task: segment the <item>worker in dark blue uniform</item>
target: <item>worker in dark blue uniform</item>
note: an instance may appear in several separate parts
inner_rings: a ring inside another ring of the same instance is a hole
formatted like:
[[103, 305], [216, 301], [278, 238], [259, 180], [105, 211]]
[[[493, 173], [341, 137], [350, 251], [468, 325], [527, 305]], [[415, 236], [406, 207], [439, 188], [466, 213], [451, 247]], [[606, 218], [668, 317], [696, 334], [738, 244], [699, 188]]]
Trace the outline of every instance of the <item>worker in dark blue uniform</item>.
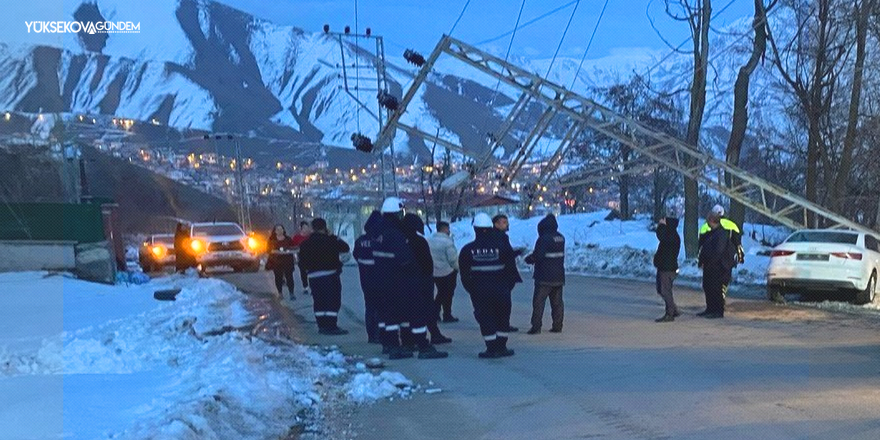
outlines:
[[373, 211], [364, 226], [365, 233], [355, 241], [353, 256], [358, 265], [361, 285], [364, 296], [365, 312], [365, 325], [369, 343], [380, 343], [380, 335], [379, 303], [381, 285], [379, 276], [376, 271], [375, 260], [373, 256], [373, 240], [381, 229], [382, 218], [380, 211]]
[[409, 287], [406, 289], [407, 299], [404, 309], [407, 315], [407, 320], [411, 325], [412, 341], [419, 353], [418, 358], [423, 359], [447, 358], [448, 353], [437, 350], [427, 337], [430, 328], [433, 340], [443, 341], [447, 339], [441, 334], [437, 325], [438, 314], [436, 304], [433, 299], [433, 261], [427, 240], [423, 237], [424, 229], [424, 223], [418, 215], [407, 213], [402, 221], [406, 238], [413, 255], [412, 266], [406, 270]]
[[487, 347], [486, 351], [479, 354], [480, 358], [497, 358], [514, 355], [514, 351], [507, 348], [508, 334], [507, 330], [510, 326], [510, 309], [506, 306], [510, 301], [511, 287], [516, 281], [515, 255], [506, 239], [493, 231], [492, 219], [483, 212], [474, 217], [475, 240], [462, 248], [459, 257], [462, 284], [470, 295], [474, 309], [474, 314]]
[[342, 290], [340, 276], [342, 269], [340, 255], [350, 252], [348, 244], [328, 232], [326, 221], [321, 218], [315, 218], [312, 222], [313, 233], [301, 244], [299, 254], [302, 267], [306, 269], [313, 296], [313, 308], [320, 334], [341, 335], [349, 333], [337, 326], [338, 314], [341, 307], [341, 294]]
[[[401, 326], [405, 323], [403, 313], [406, 300], [407, 277], [411, 275], [405, 271], [412, 268], [414, 256], [403, 232], [402, 219], [404, 214], [402, 201], [395, 197], [389, 197], [384, 202], [381, 209], [382, 217], [379, 230], [372, 241], [373, 256], [379, 287], [379, 326], [385, 328], [380, 337], [384, 353], [388, 353], [390, 359], [401, 359], [413, 356], [413, 351], [401, 348]], [[404, 342], [408, 344], [412, 339], [408, 336], [403, 336]], [[410, 323], [406, 322], [408, 329]]]

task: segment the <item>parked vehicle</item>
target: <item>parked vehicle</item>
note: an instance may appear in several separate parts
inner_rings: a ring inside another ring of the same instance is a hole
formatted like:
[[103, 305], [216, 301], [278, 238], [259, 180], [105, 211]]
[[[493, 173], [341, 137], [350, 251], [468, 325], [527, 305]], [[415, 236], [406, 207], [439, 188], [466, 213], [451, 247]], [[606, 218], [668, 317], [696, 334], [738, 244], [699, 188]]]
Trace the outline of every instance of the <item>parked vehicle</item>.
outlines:
[[169, 266], [174, 266], [176, 259], [174, 249], [174, 234], [155, 234], [148, 237], [139, 249], [138, 255], [140, 264], [144, 272], [153, 272], [161, 270]]
[[792, 234], [781, 244], [772, 250], [767, 275], [768, 296], [773, 297], [790, 293], [851, 291], [855, 293], [854, 302], [859, 305], [876, 301], [878, 278], [880, 271], [880, 239], [872, 235], [853, 231], [835, 230], [801, 230]]
[[256, 272], [260, 267], [260, 252], [263, 247], [257, 237], [246, 234], [239, 224], [230, 222], [213, 222], [211, 223], [193, 223], [191, 231], [191, 249], [196, 257], [197, 264], [204, 270], [210, 267], [228, 266], [237, 272], [243, 271]]

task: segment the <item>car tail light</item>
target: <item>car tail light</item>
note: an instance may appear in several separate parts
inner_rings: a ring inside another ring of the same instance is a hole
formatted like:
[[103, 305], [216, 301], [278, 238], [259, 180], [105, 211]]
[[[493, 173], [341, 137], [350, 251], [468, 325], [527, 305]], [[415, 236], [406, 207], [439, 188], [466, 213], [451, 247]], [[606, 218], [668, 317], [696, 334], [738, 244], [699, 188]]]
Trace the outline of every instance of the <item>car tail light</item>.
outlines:
[[205, 243], [202, 241], [197, 239], [193, 239], [191, 242], [191, 249], [197, 254], [202, 253], [205, 251], [206, 247]]
[[771, 251], [771, 258], [776, 257], [785, 257], [790, 256], [795, 254], [795, 252], [794, 251], [782, 250], [775, 250]]
[[151, 249], [152, 254], [157, 258], [164, 258], [167, 254], [167, 250], [164, 246], [158, 245], [157, 246], [153, 246]]
[[862, 260], [862, 254], [860, 253], [846, 252], [835, 252], [837, 253], [833, 253], [829, 254], [831, 255], [838, 258], [845, 259], [857, 260], [858, 261]]

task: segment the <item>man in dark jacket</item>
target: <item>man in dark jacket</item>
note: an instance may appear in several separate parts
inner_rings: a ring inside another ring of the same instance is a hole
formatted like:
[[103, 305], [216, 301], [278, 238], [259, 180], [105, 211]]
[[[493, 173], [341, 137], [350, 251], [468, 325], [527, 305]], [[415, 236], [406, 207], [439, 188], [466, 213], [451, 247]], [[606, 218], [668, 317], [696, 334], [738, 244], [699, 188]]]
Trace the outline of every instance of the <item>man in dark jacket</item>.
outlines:
[[[380, 286], [379, 310], [380, 328], [384, 327], [381, 337], [383, 352], [388, 354], [390, 359], [401, 359], [413, 356], [413, 351], [401, 347], [401, 338], [407, 346], [411, 341], [411, 333], [409, 329], [409, 323], [404, 321], [408, 286], [407, 279], [410, 275], [406, 270], [412, 270], [414, 258], [403, 231], [402, 219], [404, 215], [402, 202], [397, 197], [389, 197], [384, 202], [381, 209], [382, 219], [379, 230], [373, 241], [373, 256], [376, 263], [376, 271]], [[406, 324], [406, 331], [401, 327]]]
[[562, 331], [564, 314], [563, 291], [565, 280], [564, 255], [565, 249], [565, 239], [558, 231], [558, 226], [555, 216], [549, 214], [539, 222], [538, 227], [539, 237], [536, 242], [533, 252], [525, 259], [526, 264], [535, 264], [534, 276], [535, 286], [533, 300], [533, 311], [531, 321], [531, 328], [527, 334], [537, 334], [541, 332], [543, 314], [547, 298], [550, 298], [552, 325], [550, 332], [557, 333]]
[[301, 244], [299, 254], [302, 267], [306, 269], [309, 279], [309, 283], [313, 291], [313, 307], [320, 334], [341, 335], [349, 333], [337, 326], [338, 313], [341, 307], [341, 282], [340, 277], [342, 266], [340, 254], [349, 253], [349, 246], [342, 240], [328, 232], [326, 221], [321, 218], [317, 218], [312, 221], [313, 233]]
[[277, 224], [267, 242], [267, 248], [269, 255], [266, 263], [266, 267], [274, 272], [276, 289], [280, 298], [283, 298], [283, 287], [286, 281], [291, 301], [295, 300], [293, 274], [295, 266], [294, 246], [292, 238], [287, 235], [285, 228], [281, 224]]
[[710, 231], [702, 236], [700, 240], [701, 249], [699, 256], [699, 265], [703, 271], [703, 279], [702, 283], [706, 301], [706, 311], [697, 314], [710, 319], [723, 318], [725, 309], [725, 299], [728, 287], [732, 279], [732, 270], [737, 262], [737, 255], [736, 246], [732, 237], [733, 231], [726, 230], [721, 226], [719, 216], [710, 215], [707, 221], [710, 227]]
[[197, 266], [196, 261], [191, 245], [191, 237], [190, 228], [183, 223], [178, 223], [175, 230], [174, 241], [175, 261], [176, 271], [182, 273], [188, 269]]
[[436, 343], [452, 342], [441, 334], [437, 325], [437, 312], [436, 305], [433, 300], [433, 263], [429, 246], [425, 238], [421, 235], [424, 231], [424, 224], [419, 216], [410, 213], [405, 215], [402, 221], [406, 238], [412, 252], [414, 265], [406, 271], [409, 286], [406, 291], [408, 295], [405, 310], [408, 316], [406, 320], [411, 324], [412, 342], [418, 350], [420, 359], [444, 358], [449, 355], [445, 352], [437, 351], [427, 337], [430, 328], [432, 341]]
[[361, 285], [364, 296], [365, 310], [365, 325], [369, 343], [380, 343], [380, 333], [384, 328], [384, 323], [381, 330], [379, 324], [379, 303], [381, 284], [376, 271], [375, 260], [373, 256], [373, 241], [381, 229], [382, 217], [380, 211], [373, 211], [364, 226], [365, 233], [355, 241], [353, 256], [358, 265]]
[[[500, 239], [503, 239], [513, 251], [514, 258], [518, 257], [524, 252], [524, 248], [514, 249], [512, 248], [508, 234], [510, 226], [508, 217], [504, 214], [498, 214], [492, 217], [493, 231], [499, 235]], [[509, 286], [510, 293], [515, 288], [515, 284], [524, 282], [523, 281], [515, 264], [510, 272], [510, 280], [512, 280]], [[512, 307], [512, 302], [503, 304], [505, 314], [510, 315]], [[516, 332], [519, 330], [517, 327], [509, 326], [506, 331], [511, 332]]]
[[665, 303], [665, 315], [655, 320], [657, 322], [672, 322], [680, 313], [674, 301], [673, 294], [673, 283], [678, 273], [678, 257], [681, 245], [681, 240], [677, 230], [679, 219], [671, 217], [666, 217], [659, 220], [656, 230], [656, 234], [659, 244], [653, 260], [653, 264], [657, 270], [656, 277], [656, 291], [663, 299]]
[[514, 254], [508, 242], [501, 234], [494, 232], [491, 220], [487, 214], [481, 213], [474, 217], [475, 240], [463, 247], [459, 255], [462, 285], [470, 295], [474, 309], [474, 314], [487, 347], [486, 351], [479, 354], [480, 358], [496, 358], [513, 355], [514, 351], [507, 348], [508, 332], [510, 325], [510, 309], [507, 305], [510, 301], [511, 288], [514, 284], [516, 271]]

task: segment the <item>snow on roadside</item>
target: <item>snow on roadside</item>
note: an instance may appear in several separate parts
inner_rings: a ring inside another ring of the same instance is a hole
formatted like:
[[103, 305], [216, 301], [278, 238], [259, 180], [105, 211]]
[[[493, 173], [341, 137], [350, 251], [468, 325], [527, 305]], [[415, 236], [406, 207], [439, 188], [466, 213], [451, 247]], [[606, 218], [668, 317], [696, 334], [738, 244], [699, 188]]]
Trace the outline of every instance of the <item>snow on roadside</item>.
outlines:
[[[307, 347], [284, 340], [266, 340], [252, 335], [258, 319], [245, 309], [246, 296], [223, 281], [174, 275], [142, 286], [107, 286], [88, 283], [65, 276], [42, 273], [0, 274], [2, 319], [12, 331], [0, 335], [0, 396], [0, 406], [9, 408], [6, 417], [19, 420], [8, 434], [13, 438], [60, 436], [62, 432], [40, 432], [49, 420], [62, 418], [57, 410], [29, 411], [17, 400], [29, 394], [34, 380], [48, 383], [62, 376], [63, 388], [40, 398], [63, 405], [63, 436], [74, 438], [254, 439], [283, 437], [293, 430], [321, 437], [321, 410], [348, 402], [363, 403], [411, 393], [412, 383], [398, 373], [386, 372], [376, 375], [360, 367], [334, 348]], [[152, 299], [154, 289], [182, 288], [175, 302], [159, 302]]]

